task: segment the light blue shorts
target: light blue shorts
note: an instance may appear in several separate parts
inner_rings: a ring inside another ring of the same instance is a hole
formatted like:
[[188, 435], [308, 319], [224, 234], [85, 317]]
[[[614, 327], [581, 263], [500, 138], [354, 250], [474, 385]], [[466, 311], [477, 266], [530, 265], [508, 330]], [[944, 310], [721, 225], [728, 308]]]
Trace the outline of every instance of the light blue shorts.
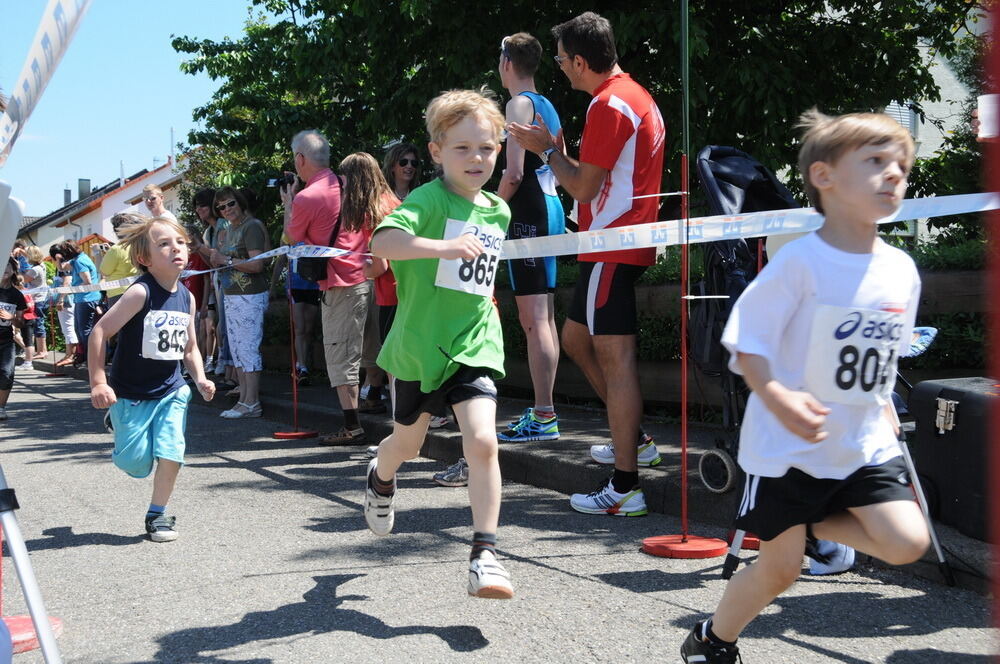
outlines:
[[136, 400], [120, 399], [110, 407], [110, 415], [114, 431], [115, 447], [112, 457], [115, 465], [132, 477], [143, 478], [151, 474], [156, 457], [183, 464], [185, 451], [185, 430], [188, 403], [192, 398], [191, 388], [186, 385], [157, 400]]

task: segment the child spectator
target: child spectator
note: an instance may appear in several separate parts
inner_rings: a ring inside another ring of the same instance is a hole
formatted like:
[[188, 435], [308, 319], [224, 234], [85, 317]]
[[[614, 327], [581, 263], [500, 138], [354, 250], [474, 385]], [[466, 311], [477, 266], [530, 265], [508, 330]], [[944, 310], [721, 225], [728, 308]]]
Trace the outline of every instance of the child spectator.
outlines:
[[491, 176], [500, 150], [504, 119], [495, 101], [478, 92], [454, 90], [437, 96], [426, 109], [430, 156], [441, 167], [441, 177], [411, 192], [403, 204], [384, 218], [371, 239], [371, 253], [393, 262], [399, 301], [396, 318], [377, 361], [394, 378], [393, 431], [380, 445], [368, 467], [364, 511], [369, 528], [377, 535], [388, 535], [393, 529], [396, 473], [402, 463], [418, 455], [432, 414], [441, 415], [452, 405], [463, 437], [463, 450], [470, 467], [469, 493], [474, 529], [468, 574], [468, 593], [476, 597], [507, 599], [514, 595], [509, 575], [496, 558], [497, 528], [501, 496], [501, 478], [497, 455], [495, 379], [504, 377], [501, 321], [491, 299], [500, 252], [511, 216], [505, 201], [481, 189]]
[[862, 113], [832, 118], [813, 110], [801, 117], [805, 133], [798, 163], [810, 201], [826, 218], [821, 229], [786, 245], [747, 288], [734, 306], [721, 340], [731, 353], [730, 369], [743, 375], [752, 390], [740, 437], [739, 462], [746, 474], [743, 498], [736, 526], [760, 535], [760, 558], [731, 579], [712, 619], [698, 623], [680, 649], [685, 663], [730, 664], [738, 660], [736, 641], [743, 629], [799, 576], [804, 549], [818, 538], [842, 543], [897, 565], [917, 560], [928, 546], [929, 536], [924, 518], [915, 502], [894, 430], [890, 397], [896, 376], [896, 358], [908, 348], [920, 291], [920, 281], [913, 260], [877, 237], [877, 222], [899, 209], [915, 154], [910, 134], [887, 115]]
[[21, 281], [18, 272], [20, 267], [17, 259], [11, 256], [7, 262], [0, 285], [0, 420], [8, 420], [6, 407], [13, 384], [16, 351], [15, 343], [20, 341], [20, 330], [22, 323], [22, 314], [27, 308], [25, 298], [18, 288]]
[[36, 316], [32, 329], [35, 347], [35, 357], [44, 357], [47, 353], [46, 326], [48, 322], [47, 318], [49, 311], [48, 306], [50, 295], [48, 288], [48, 279], [46, 269], [42, 263], [44, 259], [44, 255], [39, 247], [33, 245], [27, 248], [25, 253], [31, 266], [29, 270], [22, 272], [25, 282], [25, 289], [45, 289], [33, 297]]
[[[57, 293], [53, 299], [58, 315], [58, 319], [65, 344], [64, 355], [55, 365], [56, 367], [67, 366], [74, 363], [79, 344], [75, 324], [75, 308], [73, 296], [65, 293]], [[62, 253], [62, 244], [50, 245], [49, 254], [56, 266], [56, 275], [52, 284], [57, 287], [67, 287], [71, 285], [71, 274], [69, 265]]]
[[[342, 195], [341, 219], [344, 228], [348, 230], [361, 230], [369, 239], [374, 228], [380, 223], [384, 216], [399, 205], [400, 201], [392, 192], [375, 158], [368, 153], [358, 152], [347, 156], [337, 168], [344, 179]], [[361, 399], [358, 410], [362, 413], [385, 413], [386, 408], [383, 402], [382, 390], [386, 382], [386, 373], [376, 363], [383, 341], [380, 331], [378, 313], [374, 307], [375, 303], [369, 300], [362, 345], [361, 365], [365, 370], [365, 383], [361, 390]], [[382, 259], [372, 258], [362, 267], [365, 279], [373, 279], [376, 274], [372, 269], [376, 262], [387, 265]], [[377, 279], [374, 286], [378, 289]]]
[[[181, 465], [184, 461], [186, 412], [192, 392], [181, 377], [178, 360], [183, 360], [201, 395], [208, 401], [214, 396], [215, 386], [203, 373], [202, 359], [195, 340], [194, 314], [196, 310], [193, 295], [177, 281], [188, 262], [188, 239], [183, 228], [170, 219], [158, 217], [145, 220], [129, 229], [123, 242], [133, 263], [143, 272], [94, 328], [89, 342], [91, 395], [94, 408], [108, 408], [115, 439], [114, 464], [132, 477], [146, 478], [155, 468], [152, 497], [145, 519], [145, 530], [154, 543], [176, 540], [175, 517], [164, 514]], [[104, 369], [106, 339], [117, 332], [118, 343], [109, 378]]]

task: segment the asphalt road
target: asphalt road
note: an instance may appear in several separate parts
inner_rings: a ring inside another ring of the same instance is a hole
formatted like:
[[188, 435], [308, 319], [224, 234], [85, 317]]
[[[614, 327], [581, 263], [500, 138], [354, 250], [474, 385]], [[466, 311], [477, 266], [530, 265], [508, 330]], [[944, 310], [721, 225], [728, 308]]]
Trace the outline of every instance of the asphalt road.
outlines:
[[[359, 448], [321, 448], [308, 441], [276, 441], [269, 437], [275, 425], [259, 420], [222, 420], [217, 411], [193, 405], [188, 418], [188, 461], [168, 510], [178, 517], [179, 540], [162, 545], [146, 541], [141, 526], [152, 482], [128, 478], [110, 463], [111, 442], [82, 382], [19, 372], [9, 408], [11, 419], [0, 426], [3, 469], [22, 506], [17, 514], [49, 612], [65, 622], [59, 645], [65, 662], [250, 664], [334, 662], [596, 662], [679, 661], [678, 648], [693, 622], [711, 611], [723, 591], [719, 561], [655, 559], [638, 551], [642, 537], [678, 532], [678, 521], [660, 514], [631, 520], [570, 512], [564, 494], [506, 482], [500, 534], [501, 557], [514, 578], [516, 597], [510, 602], [475, 600], [465, 594], [467, 543], [471, 530], [466, 491], [434, 486], [429, 476], [444, 464], [420, 458], [403, 467], [394, 535], [380, 540], [366, 529], [361, 512], [365, 460]], [[740, 642], [746, 663], [986, 663], [997, 650], [997, 632], [988, 626], [988, 598], [891, 570], [866, 568], [825, 580], [805, 576], [751, 625]], [[10, 560], [4, 561], [4, 615], [27, 613]], [[43, 661], [37, 651], [15, 656], [15, 664]], [[692, 525], [693, 532], [719, 536], [719, 530]]]

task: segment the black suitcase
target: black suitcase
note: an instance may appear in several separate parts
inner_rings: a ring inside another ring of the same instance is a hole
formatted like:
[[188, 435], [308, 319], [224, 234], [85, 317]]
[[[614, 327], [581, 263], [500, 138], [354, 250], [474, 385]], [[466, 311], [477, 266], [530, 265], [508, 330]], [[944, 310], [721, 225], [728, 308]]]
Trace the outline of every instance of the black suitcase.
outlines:
[[910, 450], [934, 516], [942, 523], [956, 527], [963, 534], [985, 541], [988, 533], [989, 495], [987, 481], [989, 462], [989, 421], [991, 401], [1000, 394], [998, 381], [983, 377], [923, 381], [914, 387], [908, 402], [909, 411], [916, 421], [916, 436]]

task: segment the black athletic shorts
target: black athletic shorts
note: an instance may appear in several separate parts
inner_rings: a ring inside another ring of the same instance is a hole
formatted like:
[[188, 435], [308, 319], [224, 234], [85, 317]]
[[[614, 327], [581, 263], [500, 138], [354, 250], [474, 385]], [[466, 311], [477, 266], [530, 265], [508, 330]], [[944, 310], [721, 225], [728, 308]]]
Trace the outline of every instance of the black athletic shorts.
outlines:
[[446, 416], [449, 406], [475, 398], [487, 398], [497, 401], [497, 393], [492, 370], [480, 367], [463, 367], [432, 393], [420, 392], [420, 381], [393, 380], [393, 402], [394, 406], [393, 419], [403, 425], [412, 425], [424, 411], [436, 416]]
[[819, 479], [793, 467], [783, 476], [777, 478], [747, 475], [745, 479], [744, 490], [736, 521], [736, 528], [755, 534], [763, 541], [770, 541], [792, 526], [822, 522], [826, 517], [850, 508], [894, 501], [915, 499], [904, 459], [900, 456], [879, 465], [862, 467], [844, 479]]
[[388, 334], [390, 330], [395, 317], [398, 305], [378, 305], [378, 319], [380, 343], [384, 345]]
[[587, 327], [591, 335], [634, 335], [638, 331], [635, 292], [635, 284], [648, 267], [606, 262], [590, 263], [580, 261], [580, 271], [568, 313], [568, 318]]
[[294, 303], [304, 303], [319, 306], [321, 297], [322, 291], [318, 289], [290, 289], [291, 296]]

